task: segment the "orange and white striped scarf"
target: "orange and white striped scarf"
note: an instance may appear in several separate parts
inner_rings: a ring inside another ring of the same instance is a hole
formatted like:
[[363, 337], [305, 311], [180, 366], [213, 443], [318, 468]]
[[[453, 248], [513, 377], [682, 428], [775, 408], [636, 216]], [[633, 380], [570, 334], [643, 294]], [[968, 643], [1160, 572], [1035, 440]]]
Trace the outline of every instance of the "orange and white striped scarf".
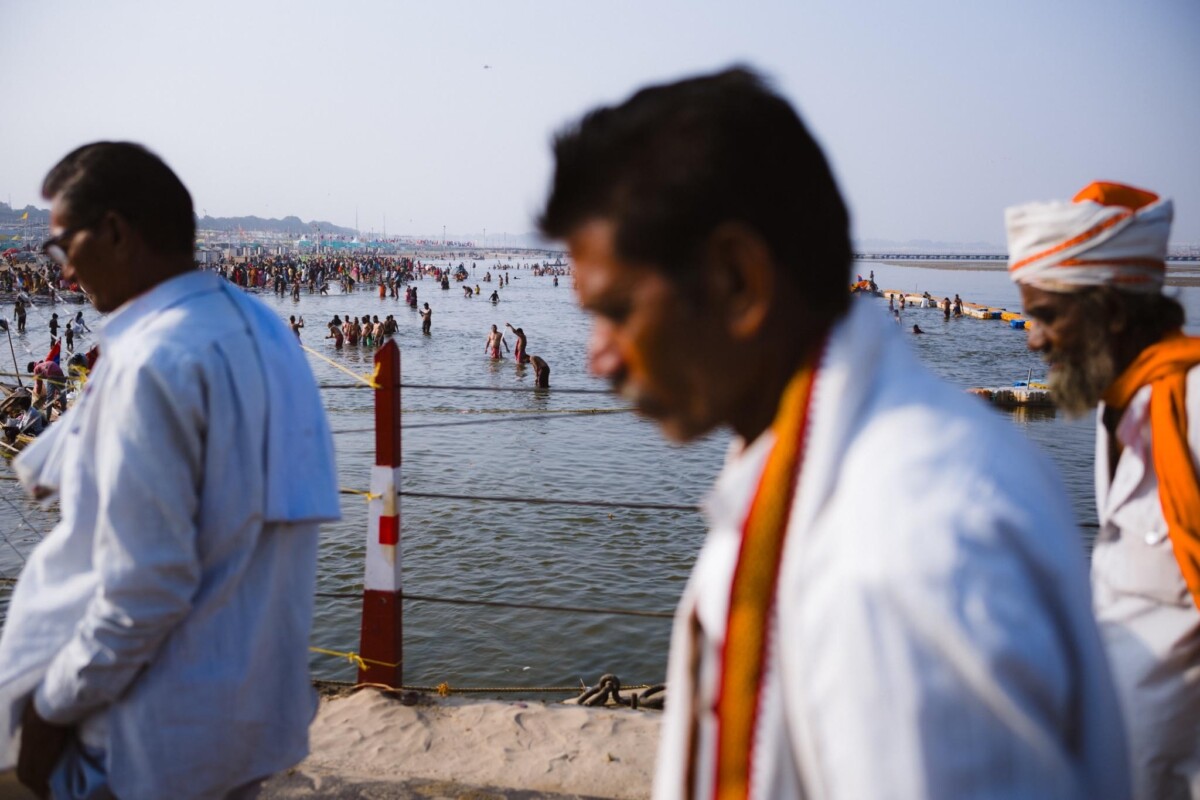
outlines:
[[1185, 336], [1177, 332], [1144, 350], [1107, 390], [1104, 400], [1107, 405], [1123, 410], [1142, 386], [1151, 385], [1150, 414], [1153, 461], [1159, 484], [1159, 496], [1175, 556], [1195, 604], [1200, 608], [1200, 479], [1197, 475], [1187, 437], [1186, 381], [1188, 370], [1200, 363], [1200, 338]]
[[785, 538], [804, 451], [814, 370], [807, 366], [798, 371], [786, 387], [772, 427], [777, 438], [766, 463], [744, 524], [740, 549], [732, 581], [725, 639], [722, 650], [720, 685], [716, 701], [717, 731], [717, 754], [714, 787], [714, 800], [741, 800], [749, 796], [751, 767], [773, 605]]

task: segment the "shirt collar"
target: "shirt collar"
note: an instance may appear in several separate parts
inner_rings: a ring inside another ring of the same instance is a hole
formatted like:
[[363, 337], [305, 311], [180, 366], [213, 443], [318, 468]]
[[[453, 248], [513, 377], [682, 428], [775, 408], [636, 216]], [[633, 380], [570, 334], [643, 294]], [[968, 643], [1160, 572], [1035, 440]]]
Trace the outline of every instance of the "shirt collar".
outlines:
[[747, 446], [742, 438], [736, 436], [731, 440], [726, 456], [725, 464], [713, 487], [702, 502], [702, 508], [709, 522], [710, 530], [729, 524], [739, 529], [752, 499], [767, 458], [775, 442], [774, 429], [768, 428]]
[[200, 270], [191, 270], [161, 282], [145, 292], [127, 301], [104, 319], [99, 333], [101, 346], [110, 345], [146, 317], [170, 307], [193, 295], [216, 290], [222, 279], [214, 273]]
[[[1115, 436], [1122, 447], [1139, 446], [1143, 438], [1142, 433], [1149, 415], [1149, 406], [1152, 388], [1148, 385], [1141, 387], [1136, 391], [1123, 412], [1115, 428]], [[1098, 424], [1103, 428], [1103, 415], [1107, 407], [1102, 402], [1097, 412]]]

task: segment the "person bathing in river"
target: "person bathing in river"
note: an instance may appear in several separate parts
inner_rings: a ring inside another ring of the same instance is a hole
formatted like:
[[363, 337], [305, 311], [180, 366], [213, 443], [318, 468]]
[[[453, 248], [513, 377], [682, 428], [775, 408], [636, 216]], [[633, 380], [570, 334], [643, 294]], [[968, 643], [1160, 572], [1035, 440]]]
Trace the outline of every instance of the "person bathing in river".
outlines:
[[501, 356], [500, 353], [500, 347], [502, 344], [507, 352], [509, 348], [502, 332], [498, 331], [497, 325], [493, 324], [485, 344], [485, 352], [490, 352], [491, 360], [499, 360]]
[[522, 328], [518, 327], [513, 327], [510, 323], [506, 322], [506, 327], [512, 330], [517, 340], [514, 351], [514, 356], [518, 364], [523, 364], [528, 363], [529, 359], [527, 352], [527, 338]]
[[535, 372], [535, 386], [538, 388], [549, 388], [550, 368], [546, 361], [536, 354], [529, 357]]
[[361, 323], [361, 342], [366, 348], [371, 348], [374, 344], [373, 326], [369, 315], [363, 315]]
[[342, 332], [341, 327], [334, 322], [329, 323], [329, 334], [324, 338], [329, 339], [334, 339], [334, 345], [335, 349], [340, 350], [343, 348], [344, 336]]

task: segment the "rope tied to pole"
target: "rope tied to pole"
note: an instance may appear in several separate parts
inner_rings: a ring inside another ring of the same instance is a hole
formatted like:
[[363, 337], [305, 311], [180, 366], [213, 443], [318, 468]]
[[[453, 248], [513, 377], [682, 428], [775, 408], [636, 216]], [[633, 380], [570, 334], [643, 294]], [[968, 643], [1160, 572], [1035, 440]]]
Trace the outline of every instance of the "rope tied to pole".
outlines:
[[345, 659], [352, 665], [361, 670], [366, 670], [369, 665], [373, 665], [394, 668], [400, 665], [399, 663], [391, 663], [362, 657], [360, 654], [353, 652], [345, 652], [316, 647], [310, 647], [309, 651], [317, 653]]
[[[461, 694], [490, 694], [523, 693], [530, 694], [553, 693], [573, 694], [581, 692], [581, 686], [496, 687], [452, 687], [446, 682], [435, 686], [405, 685], [394, 687], [377, 683], [361, 683], [323, 679], [317, 679], [313, 682], [318, 686], [333, 686], [353, 689], [372, 687], [388, 692], [420, 692], [430, 694], [438, 694], [440, 688], [444, 686], [450, 695]], [[655, 687], [647, 684], [625, 687], [625, 691], [650, 689]]]
[[381, 388], [376, 380], [379, 373], [380, 366], [376, 364], [371, 375], [367, 376], [360, 375], [313, 349], [305, 345], [301, 344], [302, 349], [314, 356], [324, 361], [339, 370], [349, 375], [368, 387], [377, 390]]
[[373, 493], [368, 491], [359, 490], [343, 487], [339, 487], [339, 494], [357, 495], [362, 496], [368, 502], [375, 499], [379, 499], [383, 496], [377, 493]]

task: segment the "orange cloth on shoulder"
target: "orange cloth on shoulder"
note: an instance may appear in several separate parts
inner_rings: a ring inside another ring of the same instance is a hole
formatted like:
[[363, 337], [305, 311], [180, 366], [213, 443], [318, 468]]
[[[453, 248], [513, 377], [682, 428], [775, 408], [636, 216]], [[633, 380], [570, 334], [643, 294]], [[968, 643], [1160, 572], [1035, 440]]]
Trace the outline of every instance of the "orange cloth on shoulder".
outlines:
[[[1124, 409], [1141, 386], [1151, 385], [1150, 413], [1153, 461], [1159, 484], [1159, 496], [1175, 556], [1195, 604], [1200, 608], [1200, 482], [1187, 440], [1186, 378], [1188, 370], [1200, 363], [1200, 338], [1174, 333], [1144, 350], [1107, 390], [1104, 397], [1105, 404]], [[1192, 424], [1200, 425], [1200, 420], [1193, 420]]]
[[741, 546], [732, 582], [725, 640], [722, 651], [720, 687], [716, 703], [718, 732], [714, 800], [743, 800], [749, 796], [751, 771], [773, 609], [778, 576], [790, 514], [805, 449], [814, 367], [804, 367], [795, 374], [784, 391], [772, 428], [777, 436], [743, 526]]

